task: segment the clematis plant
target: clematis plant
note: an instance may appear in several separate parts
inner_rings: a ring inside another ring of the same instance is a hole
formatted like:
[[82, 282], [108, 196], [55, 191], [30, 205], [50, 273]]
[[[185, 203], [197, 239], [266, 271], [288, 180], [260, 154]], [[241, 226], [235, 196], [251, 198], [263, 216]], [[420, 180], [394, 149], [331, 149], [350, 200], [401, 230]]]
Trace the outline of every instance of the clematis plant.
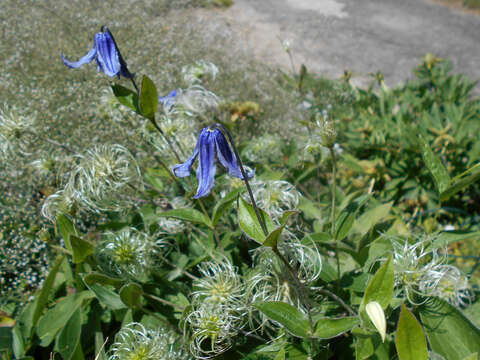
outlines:
[[173, 90], [167, 95], [162, 97], [161, 95], [158, 99], [161, 104], [165, 107], [170, 107], [175, 103], [175, 99], [177, 96], [179, 92], [178, 90]]
[[[216, 172], [215, 153], [217, 153], [218, 160], [227, 170], [229, 175], [242, 179], [244, 179], [242, 173], [237, 163], [236, 157], [221, 130], [216, 126], [203, 128], [199, 136], [196, 146], [192, 155], [182, 164], [178, 164], [172, 167], [173, 173], [178, 177], [186, 177], [190, 175], [191, 168], [198, 155], [200, 155], [199, 165], [196, 171], [197, 178], [199, 182], [197, 192], [194, 198], [206, 197], [214, 186], [214, 177]], [[255, 171], [250, 171], [245, 174], [249, 178], [253, 177]]]
[[89, 63], [95, 59], [98, 70], [104, 72], [106, 75], [112, 77], [117, 75], [119, 79], [121, 75], [131, 79], [135, 76], [129, 71], [126, 63], [122, 57], [117, 45], [112, 34], [106, 26], [101, 26], [101, 32], [95, 34], [93, 47], [91, 49], [88, 53], [77, 61], [73, 62], [65, 58], [61, 52], [61, 56], [63, 63], [70, 68], [78, 68], [87, 63]]

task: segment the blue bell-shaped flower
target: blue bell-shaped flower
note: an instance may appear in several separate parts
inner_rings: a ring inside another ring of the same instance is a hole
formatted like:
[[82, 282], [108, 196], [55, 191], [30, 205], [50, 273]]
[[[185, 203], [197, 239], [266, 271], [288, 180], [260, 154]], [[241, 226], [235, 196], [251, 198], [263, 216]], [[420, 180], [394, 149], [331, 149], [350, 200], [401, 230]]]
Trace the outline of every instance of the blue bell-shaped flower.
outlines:
[[[186, 177], [190, 175], [191, 168], [198, 155], [200, 154], [199, 165], [196, 171], [196, 175], [199, 182], [197, 192], [194, 198], [206, 197], [214, 186], [214, 178], [216, 170], [215, 157], [216, 152], [219, 161], [227, 170], [229, 175], [242, 179], [243, 177], [240, 168], [238, 167], [237, 160], [222, 132], [217, 127], [213, 128], [205, 127], [201, 132], [194, 150], [193, 154], [189, 157], [185, 163], [176, 165], [172, 167], [173, 173], [178, 177]], [[254, 171], [247, 172], [247, 177], [250, 178], [254, 175]]]
[[69, 61], [61, 54], [62, 60], [67, 67], [72, 68], [78, 68], [87, 63], [89, 63], [95, 59], [97, 64], [98, 71], [102, 71], [107, 75], [111, 77], [116, 76], [123, 76], [127, 78], [133, 78], [134, 75], [128, 70], [126, 62], [123, 59], [118, 48], [113, 36], [107, 27], [102, 26], [100, 33], [96, 33], [94, 37], [94, 43], [92, 49], [84, 56], [76, 62]]

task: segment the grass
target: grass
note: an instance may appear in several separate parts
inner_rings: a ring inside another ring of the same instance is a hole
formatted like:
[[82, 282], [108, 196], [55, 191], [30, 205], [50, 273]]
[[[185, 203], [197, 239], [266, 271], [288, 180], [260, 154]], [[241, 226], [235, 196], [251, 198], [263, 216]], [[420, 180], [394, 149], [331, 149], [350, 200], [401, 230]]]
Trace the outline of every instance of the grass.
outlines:
[[[287, 138], [295, 123], [291, 119], [302, 117], [301, 111], [292, 106], [294, 93], [278, 85], [282, 81], [278, 71], [255, 61], [232, 44], [230, 31], [221, 21], [197, 11], [198, 6], [227, 6], [229, 1], [210, 2], [190, 0], [132, 1], [127, 0], [99, 2], [87, 1], [66, 2], [62, 1], [7, 0], [0, 3], [0, 16], [3, 25], [0, 31], [0, 62], [2, 66], [0, 77], [0, 95], [4, 104], [0, 107], [12, 109], [18, 116], [33, 117], [39, 132], [38, 142], [26, 154], [17, 154], [7, 161], [3, 160], [0, 187], [2, 194], [0, 217], [1, 224], [22, 224], [19, 236], [26, 234], [37, 241], [42, 231], [50, 226], [40, 215], [40, 208], [44, 197], [52, 192], [66, 180], [59, 175], [47, 176], [33, 172], [31, 163], [49, 158], [57, 159], [57, 175], [75, 159], [72, 153], [46, 143], [45, 138], [65, 144], [74, 153], [101, 143], [119, 143], [133, 151], [141, 163], [152, 161], [151, 150], [142, 140], [139, 119], [131, 113], [113, 105], [109, 89], [110, 79], [96, 72], [95, 64], [85, 65], [80, 71], [66, 68], [60, 58], [61, 51], [68, 59], [77, 60], [91, 48], [94, 33], [106, 24], [113, 33], [131, 70], [139, 76], [146, 74], [153, 79], [161, 93], [167, 94], [173, 89], [185, 86], [181, 80], [181, 68], [200, 59], [216, 64], [220, 70], [217, 80], [207, 86], [227, 103], [253, 101], [259, 108], [254, 117], [238, 121], [249, 121], [258, 133], [271, 132]], [[3, 277], [9, 277], [9, 283], [22, 280], [22, 272], [13, 273], [4, 269], [12, 255], [0, 254], [0, 261]], [[1, 231], [0, 242], [5, 247], [15, 240], [4, 227]], [[47, 248], [41, 247], [38, 266], [42, 268], [49, 255]], [[26, 297], [34, 287], [27, 281], [29, 286], [12, 296]], [[15, 250], [20, 260], [27, 253], [19, 246]], [[10, 291], [8, 286], [0, 285], [0, 297]], [[242, 126], [244, 132], [237, 135], [245, 138], [250, 136], [246, 126]], [[39, 285], [46, 271], [40, 271], [36, 276]], [[114, 79], [125, 86], [132, 87], [128, 81]]]

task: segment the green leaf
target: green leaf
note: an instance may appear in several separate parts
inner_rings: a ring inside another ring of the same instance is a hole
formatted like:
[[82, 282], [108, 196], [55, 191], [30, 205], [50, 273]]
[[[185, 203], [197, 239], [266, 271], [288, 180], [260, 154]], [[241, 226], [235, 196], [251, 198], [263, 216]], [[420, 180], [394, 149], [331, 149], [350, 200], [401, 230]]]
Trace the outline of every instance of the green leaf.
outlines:
[[11, 333], [12, 337], [12, 348], [16, 359], [20, 359], [24, 357], [25, 354], [27, 349], [25, 348], [24, 337], [27, 336], [31, 336], [28, 334], [22, 334], [20, 328], [21, 327], [15, 327], [12, 331]]
[[56, 259], [47, 277], [44, 282], [41, 290], [38, 296], [38, 300], [36, 302], [33, 314], [32, 322], [32, 326], [35, 326], [40, 318], [41, 315], [48, 302], [49, 295], [54, 285], [55, 280], [56, 276], [65, 257], [63, 255], [59, 255]]
[[304, 338], [309, 337], [310, 333], [309, 321], [305, 317], [300, 311], [291, 305], [283, 302], [271, 301], [267, 302], [263, 302], [253, 303], [254, 306], [268, 317], [284, 326], [289, 332], [298, 337]]
[[361, 215], [357, 220], [354, 227], [354, 231], [363, 235], [367, 234], [369, 230], [378, 223], [388, 217], [392, 206], [394, 202], [390, 202], [385, 204], [380, 205], [372, 209], [370, 209]]
[[439, 194], [443, 193], [449, 186], [451, 181], [448, 173], [441, 161], [433, 152], [429, 144], [420, 136], [420, 144], [421, 148], [422, 156], [426, 165], [434, 179], [437, 189]]
[[428, 351], [426, 339], [422, 327], [413, 314], [407, 309], [405, 305], [402, 305], [396, 333], [396, 347], [399, 360], [428, 360]]
[[137, 113], [141, 115], [141, 113], [138, 104], [138, 95], [133, 91], [120, 85], [112, 85], [112, 89], [115, 96], [120, 103], [126, 106]]
[[362, 360], [371, 359], [375, 352], [378, 344], [376, 338], [381, 342], [379, 335], [371, 332], [359, 326], [357, 326], [351, 330], [351, 334], [354, 336], [355, 342], [355, 358], [358, 360]]
[[158, 102], [158, 95], [156, 87], [152, 80], [145, 75], [143, 75], [142, 80], [140, 92], [139, 103], [139, 107], [143, 116], [148, 119], [153, 120], [155, 116], [156, 111]]
[[117, 310], [126, 308], [126, 306], [123, 302], [118, 294], [112, 290], [104, 286], [97, 284], [86, 285], [95, 295], [99, 301], [101, 303], [106, 306], [112, 310]]
[[242, 188], [238, 188], [240, 189], [235, 189], [225, 196], [219, 201], [218, 201], [213, 210], [212, 217], [212, 222], [213, 226], [217, 226], [216, 225], [221, 218], [224, 213], [230, 206], [238, 197], [239, 194], [245, 190]]
[[275, 360], [285, 360], [285, 350], [283, 347], [277, 354], [274, 359]]
[[474, 353], [464, 358], [463, 360], [479, 360], [479, 353], [475, 352], [477, 353]]
[[94, 297], [94, 294], [90, 291], [84, 291], [79, 293], [70, 295], [60, 301], [53, 307], [47, 310], [44, 316], [40, 319], [36, 330], [37, 334], [40, 339], [40, 345], [45, 347], [49, 345], [55, 337], [58, 332], [65, 326], [75, 311], [81, 307], [83, 301]]
[[444, 248], [454, 243], [459, 241], [463, 241], [469, 239], [480, 239], [480, 231], [473, 232], [455, 231], [446, 231], [441, 233], [432, 241], [431, 248], [432, 249]]
[[287, 223], [288, 218], [294, 214], [297, 214], [298, 212], [293, 210], [289, 210], [284, 212], [280, 221], [280, 226], [271, 231], [265, 239], [263, 243], [263, 246], [271, 247], [272, 248], [276, 248], [282, 232]]
[[336, 239], [340, 241], [346, 237], [350, 231], [354, 223], [355, 217], [357, 213], [361, 206], [365, 204], [371, 196], [371, 194], [367, 194], [357, 198], [348, 204], [341, 212], [336, 220]]
[[69, 360], [73, 357], [76, 347], [80, 345], [81, 325], [81, 318], [80, 309], [77, 309], [68, 321], [64, 328], [60, 332], [56, 341], [56, 349], [61, 355], [64, 360]]
[[370, 359], [373, 354], [374, 354], [375, 350], [373, 342], [371, 336], [358, 336], [357, 334], [356, 338], [355, 347], [355, 352], [356, 360], [363, 360]]
[[123, 285], [123, 281], [118, 279], [113, 278], [101, 273], [93, 272], [84, 276], [83, 280], [87, 286], [91, 286], [92, 284], [109, 285], [113, 286], [118, 288], [119, 287]]
[[93, 245], [89, 242], [78, 237], [74, 235], [70, 235], [70, 241], [72, 249], [73, 255], [73, 263], [77, 264], [82, 262], [89, 256], [93, 254], [94, 250]]
[[263, 243], [263, 246], [274, 248], [278, 247], [277, 246], [278, 241], [285, 226], [285, 224], [278, 227], [274, 230], [268, 234]]
[[387, 308], [393, 295], [394, 283], [394, 276], [393, 259], [392, 254], [388, 259], [377, 271], [373, 277], [369, 282], [360, 306], [360, 310], [363, 314], [365, 311], [365, 307], [369, 302], [376, 301], [381, 305], [383, 309]]
[[[256, 215], [254, 207], [250, 204], [245, 201], [242, 197], [238, 197], [238, 213], [239, 223], [240, 227], [245, 234], [250, 238], [260, 244], [263, 244], [267, 236], [264, 233]], [[264, 220], [267, 229], [267, 233], [269, 233], [276, 229], [272, 220], [266, 212], [259, 208], [260, 215]]]
[[141, 286], [135, 283], [131, 283], [124, 285], [120, 290], [120, 297], [123, 302], [124, 303], [129, 307], [139, 307], [141, 304], [141, 297], [143, 293]]
[[106, 343], [100, 328], [99, 331], [95, 331], [95, 352], [96, 356], [95, 360], [107, 360], [107, 357], [105, 351], [105, 345]]
[[480, 179], [480, 171], [477, 171], [472, 174], [461, 179], [455, 181], [449, 186], [444, 189], [440, 194], [440, 200], [443, 202], [447, 200], [452, 196], [461, 191], [472, 184], [478, 182]]
[[144, 175], [145, 178], [148, 183], [156, 190], [160, 192], [163, 191], [164, 187], [162, 180], [156, 175], [152, 173], [149, 173], [147, 168], [147, 172]]
[[431, 349], [435, 352], [447, 359], [460, 359], [468, 356], [476, 352], [480, 353], [480, 329], [476, 326], [459, 310], [445, 301], [440, 299], [436, 299], [425, 304], [420, 308], [420, 317], [425, 329]]
[[180, 208], [166, 211], [156, 215], [160, 217], [170, 217], [175, 218], [193, 223], [198, 223], [203, 224], [210, 228], [213, 228], [209, 218], [204, 214], [197, 210], [190, 208]]
[[73, 224], [67, 216], [63, 214], [60, 214], [57, 218], [57, 225], [59, 229], [66, 246], [67, 250], [72, 251], [72, 250], [70, 242], [70, 235], [77, 235], [77, 233], [75, 229]]
[[335, 337], [348, 331], [360, 323], [359, 317], [346, 317], [337, 319], [331, 318], [323, 318], [318, 320], [316, 324], [315, 329], [314, 336], [323, 339], [327, 339]]
[[0, 327], [0, 354], [1, 352], [2, 351], [9, 350], [11, 347], [13, 333], [12, 332], [12, 328], [10, 327]]

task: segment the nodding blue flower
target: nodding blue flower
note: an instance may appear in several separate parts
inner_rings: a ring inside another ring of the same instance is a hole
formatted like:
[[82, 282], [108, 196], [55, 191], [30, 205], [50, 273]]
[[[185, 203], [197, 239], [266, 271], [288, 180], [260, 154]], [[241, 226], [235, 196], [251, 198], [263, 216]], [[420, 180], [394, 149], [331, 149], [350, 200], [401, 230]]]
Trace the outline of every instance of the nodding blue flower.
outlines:
[[[216, 152], [219, 161], [227, 170], [229, 175], [243, 179], [242, 173], [238, 166], [236, 156], [232, 151], [223, 133], [217, 128], [206, 127], [201, 131], [195, 148], [193, 154], [189, 157], [185, 163], [176, 165], [172, 167], [173, 173], [178, 177], [186, 177], [190, 175], [191, 168], [198, 155], [200, 155], [199, 164], [196, 171], [196, 175], [199, 182], [197, 192], [194, 198], [206, 197], [214, 186], [214, 178], [216, 170], [215, 157]], [[254, 171], [248, 171], [246, 177], [250, 178], [254, 176]]]
[[161, 97], [158, 98], [159, 102], [163, 105], [166, 110], [170, 109], [174, 104], [175, 103], [175, 99], [179, 93], [178, 90], [172, 90], [167, 96]]
[[62, 60], [67, 67], [72, 68], [78, 68], [87, 63], [89, 63], [95, 59], [97, 64], [98, 71], [102, 71], [107, 75], [111, 77], [116, 76], [123, 76], [127, 78], [133, 78], [134, 74], [130, 73], [125, 62], [122, 57], [113, 36], [107, 27], [103, 26], [102, 25], [101, 32], [95, 34], [94, 39], [94, 44], [91, 50], [84, 56], [76, 62], [68, 61], [61, 52], [61, 56]]

